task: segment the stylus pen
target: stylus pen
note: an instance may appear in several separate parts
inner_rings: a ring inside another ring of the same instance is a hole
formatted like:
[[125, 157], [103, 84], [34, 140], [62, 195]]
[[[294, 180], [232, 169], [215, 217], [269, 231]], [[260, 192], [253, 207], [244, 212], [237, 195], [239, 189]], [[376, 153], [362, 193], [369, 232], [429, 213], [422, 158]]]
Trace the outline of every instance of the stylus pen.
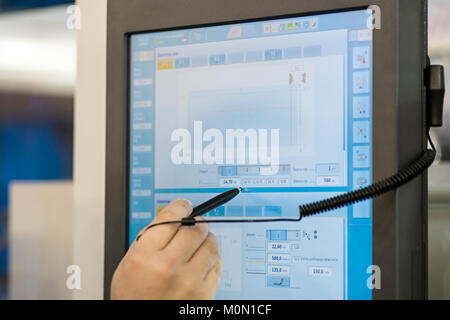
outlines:
[[201, 204], [195, 207], [189, 218], [191, 218], [202, 215], [213, 210], [221, 205], [222, 205], [226, 203], [231, 200], [239, 194], [241, 190], [241, 188], [236, 188], [227, 191]]

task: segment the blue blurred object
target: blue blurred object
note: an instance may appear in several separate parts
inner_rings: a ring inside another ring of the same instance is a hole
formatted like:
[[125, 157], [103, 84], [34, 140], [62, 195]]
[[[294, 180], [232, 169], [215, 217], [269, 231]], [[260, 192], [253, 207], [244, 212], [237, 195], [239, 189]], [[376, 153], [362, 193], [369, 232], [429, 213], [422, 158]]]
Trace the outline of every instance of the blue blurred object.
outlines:
[[3, 103], [2, 107], [9, 108], [0, 113], [0, 299], [6, 295], [5, 287], [7, 270], [7, 238], [6, 234], [8, 199], [8, 187], [11, 181], [18, 180], [55, 180], [72, 178], [73, 154], [73, 122], [71, 105], [73, 100], [56, 100], [43, 97], [32, 97], [28, 98], [14, 98]]
[[67, 4], [74, 3], [74, 0], [0, 0], [0, 12], [12, 11], [28, 9], [43, 7], [55, 5]]
[[9, 182], [13, 180], [47, 180], [71, 178], [72, 170], [72, 155], [69, 151], [63, 149], [57, 139], [57, 134], [51, 123], [42, 123], [22, 125], [17, 123], [7, 123], [0, 126], [0, 170], [2, 171], [0, 183], [0, 203], [4, 206], [7, 202], [7, 192]]

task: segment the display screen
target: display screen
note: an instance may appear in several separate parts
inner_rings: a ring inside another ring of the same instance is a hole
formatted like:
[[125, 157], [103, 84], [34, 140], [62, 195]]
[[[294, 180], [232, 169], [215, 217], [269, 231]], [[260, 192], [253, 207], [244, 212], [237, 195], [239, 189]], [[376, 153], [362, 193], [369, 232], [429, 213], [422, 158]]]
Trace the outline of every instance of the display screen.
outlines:
[[[172, 201], [179, 198], [190, 199], [195, 206], [231, 188], [242, 187], [244, 191], [235, 199], [207, 214], [207, 219], [218, 219], [295, 217], [299, 215], [299, 205], [333, 196], [369, 185], [372, 179], [372, 30], [367, 26], [371, 15], [365, 9], [331, 13], [262, 20], [131, 34], [129, 40], [129, 242], [133, 242], [138, 232], [143, 228]], [[219, 240], [224, 269], [216, 299], [371, 299], [372, 231], [372, 201], [365, 202], [294, 222], [211, 224], [210, 228]]]

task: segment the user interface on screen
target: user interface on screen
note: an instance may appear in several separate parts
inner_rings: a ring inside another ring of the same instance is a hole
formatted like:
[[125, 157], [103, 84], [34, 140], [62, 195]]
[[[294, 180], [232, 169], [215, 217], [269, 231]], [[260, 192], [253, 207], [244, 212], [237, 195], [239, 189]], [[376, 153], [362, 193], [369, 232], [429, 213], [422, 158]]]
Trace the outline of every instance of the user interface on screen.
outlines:
[[[134, 34], [130, 36], [129, 73], [129, 244], [133, 242], [137, 234], [172, 201], [179, 198], [190, 199], [195, 206], [231, 188], [242, 187], [244, 192], [230, 202], [208, 213], [206, 219], [217, 219], [298, 217], [298, 205], [333, 196], [369, 185], [372, 178], [372, 32], [368, 27], [369, 13], [365, 10], [351, 11], [245, 22]], [[370, 200], [324, 214], [306, 218], [299, 222], [211, 224], [211, 230], [218, 237], [223, 260], [223, 273], [216, 299], [371, 299], [372, 231], [372, 208]]]

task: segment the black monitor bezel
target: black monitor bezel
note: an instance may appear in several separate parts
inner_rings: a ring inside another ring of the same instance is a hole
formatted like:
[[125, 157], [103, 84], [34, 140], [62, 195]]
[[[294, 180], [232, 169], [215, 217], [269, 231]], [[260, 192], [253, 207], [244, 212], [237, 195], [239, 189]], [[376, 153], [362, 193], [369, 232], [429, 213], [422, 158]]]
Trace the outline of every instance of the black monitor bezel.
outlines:
[[[328, 0], [321, 0], [314, 4], [319, 10], [297, 10], [302, 13], [289, 14], [269, 15], [255, 18], [235, 19], [217, 22], [190, 24], [184, 24], [174, 27], [169, 24], [165, 27], [159, 28], [134, 28], [126, 23], [122, 25], [113, 25], [108, 23], [108, 40], [113, 36], [115, 47], [122, 46], [122, 59], [126, 60], [124, 64], [126, 68], [125, 72], [126, 76], [126, 84], [122, 83], [119, 90], [112, 91], [111, 86], [107, 86], [107, 132], [111, 133], [113, 124], [117, 130], [117, 125], [120, 125], [120, 131], [125, 133], [126, 140], [121, 139], [121, 143], [119, 147], [117, 139], [112, 139], [107, 133], [106, 188], [105, 247], [105, 273], [104, 277], [105, 281], [105, 297], [109, 297], [109, 283], [116, 265], [117, 265], [119, 256], [123, 256], [128, 248], [129, 216], [129, 121], [129, 54], [130, 56], [129, 47], [130, 36], [134, 34], [175, 30], [232, 24], [237, 23], [281, 19], [293, 17], [297, 17], [364, 9], [370, 5], [363, 1], [351, 1], [354, 4], [350, 6], [343, 5], [351, 2], [345, 0], [335, 1], [339, 3], [332, 6]], [[112, 1], [108, 6], [108, 21], [110, 21], [110, 16], [119, 16], [124, 15], [117, 10], [124, 10], [131, 14], [138, 14], [140, 10], [135, 11], [131, 10], [127, 10], [117, 2]], [[381, 203], [381, 208], [398, 211], [398, 197], [391, 193], [390, 195], [383, 197], [390, 205], [386, 206]], [[396, 170], [399, 165], [400, 158], [408, 158], [408, 155], [397, 155], [390, 160], [392, 164], [380, 171], [391, 172]], [[386, 9], [390, 6], [394, 13], [398, 11], [402, 0], [395, 1], [394, 6], [386, 4], [386, 0], [374, 1]], [[386, 294], [379, 294], [378, 297], [382, 298], [397, 295], [398, 285], [393, 288], [391, 284], [388, 290], [385, 290]], [[376, 180], [376, 164], [380, 160], [375, 161], [376, 152], [375, 143], [376, 138], [374, 125], [373, 130], [374, 136], [373, 155], [372, 155], [374, 166], [373, 172], [374, 180]], [[388, 269], [394, 270], [398, 267], [395, 260], [397, 256], [391, 254], [386, 260], [389, 265]], [[110, 78], [110, 55], [113, 49], [111, 43], [108, 43], [108, 82], [117, 82]], [[113, 112], [112, 105], [119, 109], [118, 104], [110, 102], [122, 101], [125, 95], [126, 101], [123, 105], [127, 106], [125, 112], [115, 109]], [[397, 240], [398, 234], [397, 230], [389, 230], [390, 237], [387, 238], [395, 243], [397, 251], [398, 242]], [[148, 6], [144, 1], [134, 0], [135, 5], [133, 9], [144, 8]], [[117, 182], [121, 180], [120, 187], [122, 195], [116, 190], [111, 190], [111, 183]], [[374, 31], [374, 52], [376, 49], [375, 44], [380, 36], [380, 32]], [[423, 188], [424, 182], [422, 177], [421, 186], [415, 188], [422, 192], [422, 203], [423, 201]], [[377, 202], [380, 203], [379, 199], [374, 201], [373, 217], [375, 225], [375, 213]], [[374, 59], [374, 76], [373, 87], [375, 93], [375, 74], [376, 68]], [[112, 171], [114, 167], [121, 170], [120, 175]], [[125, 208], [125, 214], [117, 212], [118, 208]], [[392, 223], [400, 217], [395, 216], [395, 219], [390, 218], [386, 219]], [[387, 19], [394, 19], [399, 18], [389, 14]], [[118, 101], [112, 96], [123, 95]], [[110, 112], [115, 113], [114, 119], [109, 117]], [[384, 140], [389, 137], [389, 133], [379, 140]], [[119, 233], [113, 231], [119, 228], [122, 229]], [[385, 228], [386, 220], [380, 228]], [[192, 19], [202, 20], [199, 16]], [[423, 241], [424, 235], [423, 233], [420, 240]], [[320, 10], [322, 6], [327, 10]], [[400, 127], [398, 122], [397, 126], [394, 130]], [[374, 110], [375, 108], [375, 95], [374, 97]], [[373, 120], [375, 124], [375, 111]], [[418, 122], [418, 127], [423, 126]], [[299, 8], [304, 4], [298, 4]], [[424, 101], [416, 101], [420, 104]], [[396, 273], [394, 278], [399, 277]], [[111, 59], [117, 61], [116, 57]], [[119, 149], [125, 151], [120, 153]], [[391, 145], [390, 150], [394, 151]], [[355, 2], [359, 3], [355, 7]], [[394, 52], [397, 48], [392, 48]], [[401, 76], [399, 72], [396, 76]], [[424, 148], [423, 141], [421, 147]], [[116, 212], [112, 215], [112, 210]], [[373, 298], [378, 298], [375, 294]], [[127, 229], [123, 230], [124, 225]], [[421, 252], [422, 257], [425, 253]], [[201, 3], [205, 1], [197, 1]], [[422, 96], [419, 100], [423, 100]], [[117, 179], [119, 175], [121, 179]]]

